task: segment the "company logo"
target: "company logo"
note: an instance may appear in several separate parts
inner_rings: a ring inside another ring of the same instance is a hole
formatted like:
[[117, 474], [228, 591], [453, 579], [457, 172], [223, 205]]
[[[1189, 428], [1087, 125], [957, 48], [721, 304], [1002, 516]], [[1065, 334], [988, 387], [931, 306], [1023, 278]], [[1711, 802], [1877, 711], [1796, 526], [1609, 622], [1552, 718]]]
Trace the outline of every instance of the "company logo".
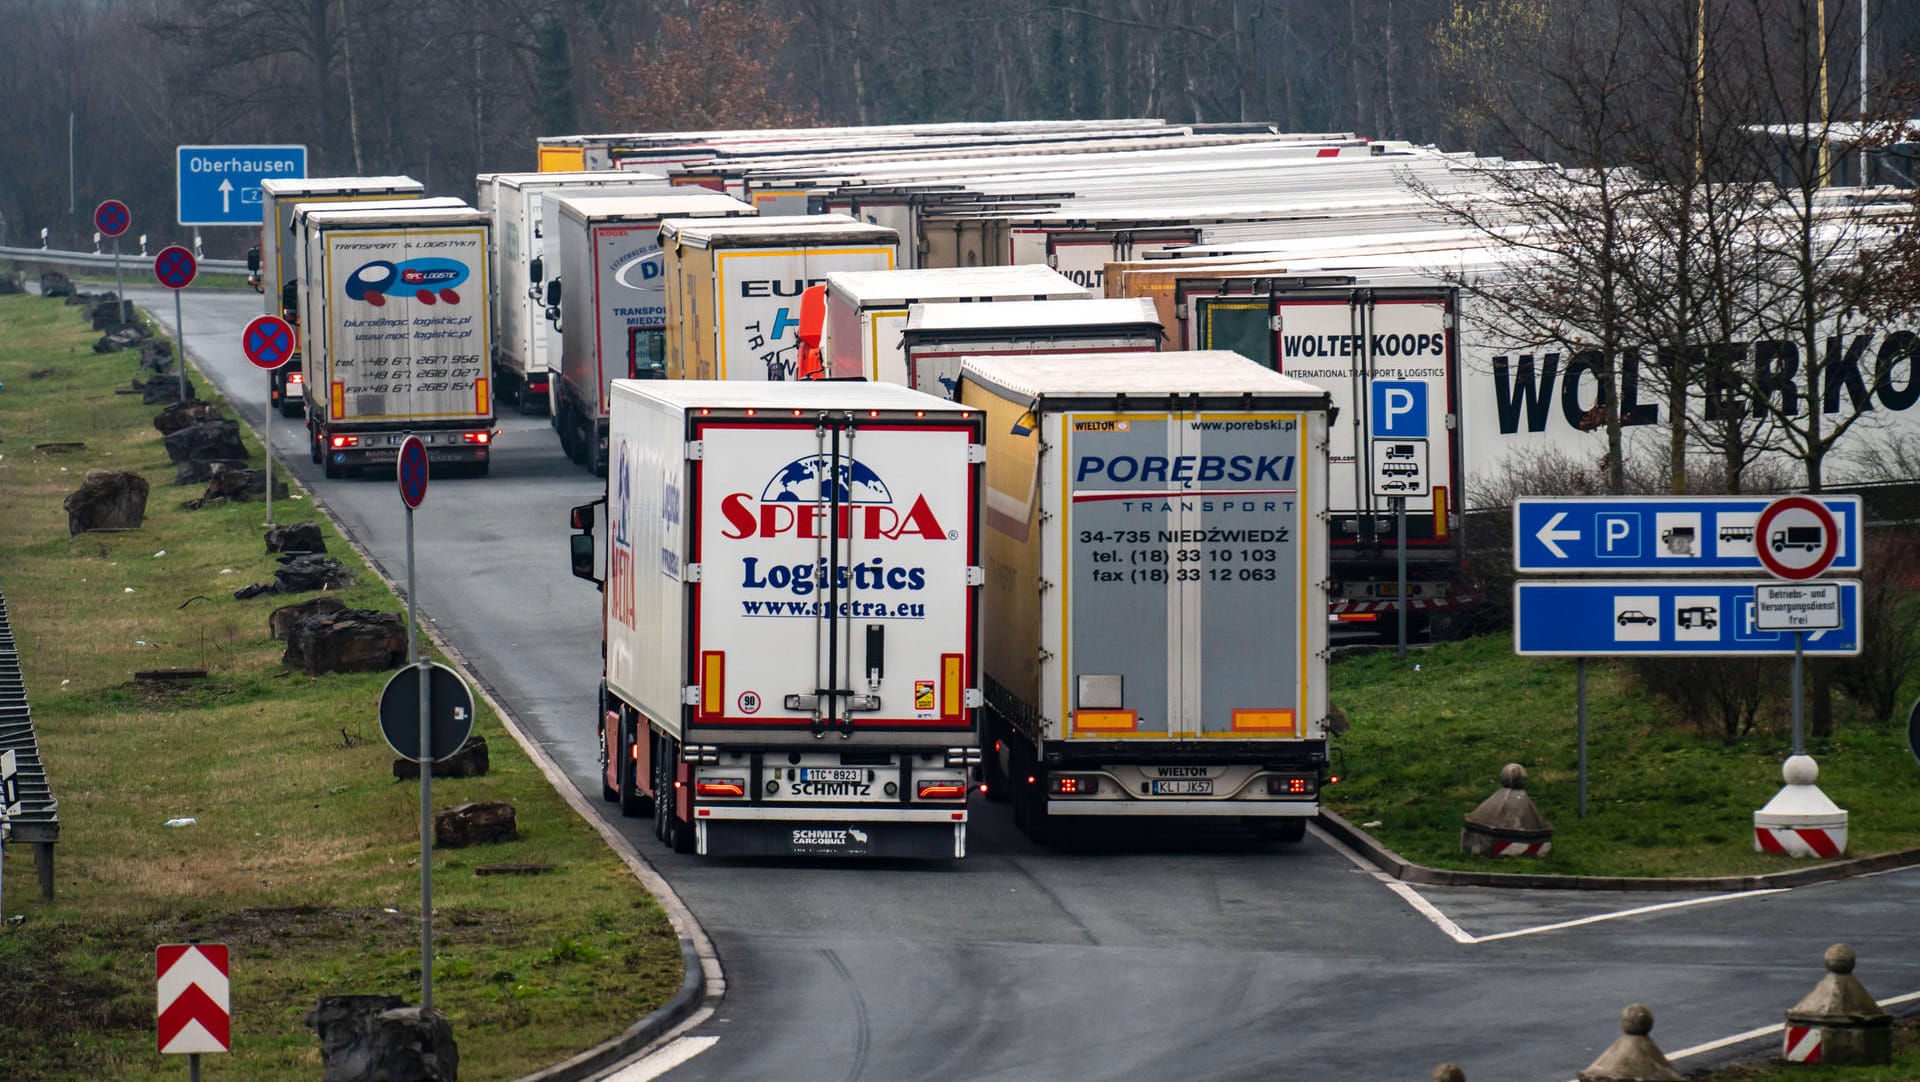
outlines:
[[455, 260], [434, 257], [413, 259], [397, 263], [381, 260], [371, 261], [355, 269], [347, 278], [344, 288], [349, 300], [362, 300], [376, 307], [384, 306], [389, 295], [430, 305], [443, 301], [449, 304], [458, 304], [460, 299], [454, 287], [461, 285], [468, 279], [470, 272], [467, 265]]
[[612, 276], [615, 282], [622, 287], [630, 290], [657, 289], [662, 282], [664, 274], [663, 251], [656, 245], [651, 245], [624, 256], [617, 262]]
[[790, 844], [795, 847], [826, 847], [843, 848], [852, 845], [864, 846], [870, 843], [870, 836], [865, 832], [856, 828], [836, 829], [803, 828], [791, 830]]
[[788, 536], [805, 539], [825, 538], [831, 520], [833, 536], [839, 539], [894, 540], [913, 534], [927, 540], [953, 539], [958, 534], [950, 534], [938, 521], [923, 495], [917, 495], [903, 512], [883, 479], [866, 463], [813, 454], [793, 461], [775, 473], [756, 500], [750, 493], [738, 492], [722, 498], [721, 511], [728, 524], [723, 535], [736, 540]]
[[612, 490], [609, 510], [612, 523], [612, 533], [608, 550], [607, 608], [609, 617], [614, 621], [629, 628], [636, 627], [636, 592], [634, 558], [631, 533], [632, 482], [629, 473], [631, 455], [626, 440], [618, 443], [611, 472]]

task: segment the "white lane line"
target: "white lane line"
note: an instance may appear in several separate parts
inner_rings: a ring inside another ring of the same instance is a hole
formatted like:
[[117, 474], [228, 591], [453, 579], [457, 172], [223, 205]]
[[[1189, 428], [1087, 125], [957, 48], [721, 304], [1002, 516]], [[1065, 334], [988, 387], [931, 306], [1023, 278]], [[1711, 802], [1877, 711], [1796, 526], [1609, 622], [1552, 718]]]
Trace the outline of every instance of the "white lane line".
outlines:
[[1527, 935], [1549, 932], [1658, 911], [1757, 897], [1786, 892], [1789, 888], [1774, 888], [1690, 898], [1595, 915], [1544, 925], [1479, 936], [1468, 933], [1409, 885], [1380, 870], [1358, 853], [1310, 822], [1309, 832], [1400, 897], [1456, 942], [1465, 945], [1477, 945]]
[[719, 1038], [715, 1036], [681, 1037], [664, 1046], [644, 1059], [631, 1064], [604, 1078], [602, 1082], [649, 1082], [686, 1063], [718, 1043]]

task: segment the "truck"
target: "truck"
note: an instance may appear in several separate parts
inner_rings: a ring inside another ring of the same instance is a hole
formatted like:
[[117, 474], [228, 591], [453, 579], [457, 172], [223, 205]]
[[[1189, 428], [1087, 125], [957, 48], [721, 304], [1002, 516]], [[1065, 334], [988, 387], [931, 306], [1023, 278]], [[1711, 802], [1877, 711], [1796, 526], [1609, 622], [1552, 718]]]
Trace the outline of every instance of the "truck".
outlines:
[[304, 414], [304, 372], [300, 350], [295, 273], [292, 221], [295, 210], [304, 203], [391, 201], [423, 197], [424, 185], [408, 176], [381, 177], [271, 178], [261, 181], [262, 228], [259, 246], [248, 251], [248, 282], [263, 296], [263, 314], [285, 318], [295, 327], [295, 356], [270, 374], [269, 408], [278, 408], [283, 416], [293, 417]]
[[799, 313], [802, 294], [834, 272], [892, 270], [898, 262], [898, 234], [890, 228], [866, 224], [844, 215], [821, 214], [745, 221], [669, 221], [659, 232], [665, 256], [667, 320], [667, 374], [668, 378], [793, 381], [797, 376]]
[[655, 174], [595, 172], [480, 174], [476, 207], [491, 214], [493, 242], [493, 309], [496, 321], [493, 373], [497, 400], [515, 405], [521, 414], [544, 412], [550, 408], [549, 351], [550, 326], [544, 315], [545, 227], [543, 209], [545, 196], [562, 192], [630, 195], [669, 190], [666, 178]]
[[822, 349], [829, 378], [863, 378], [911, 386], [901, 334], [913, 304], [933, 302], [975, 303], [1090, 298], [1092, 293], [1048, 267], [1026, 266], [839, 272], [827, 275], [825, 286], [825, 333]]
[[971, 355], [1000, 354], [1067, 353], [1090, 355], [1156, 351], [1162, 346], [1164, 331], [1151, 303], [1137, 298], [1039, 301], [1001, 301], [989, 305], [949, 303], [915, 304], [901, 332], [909, 387], [950, 399], [956, 391], [961, 358]]
[[1092, 364], [1080, 355], [972, 356], [962, 362], [958, 401], [983, 412], [988, 440], [983, 618], [992, 631], [982, 645], [982, 748], [987, 792], [1011, 799], [1016, 825], [1043, 842], [1062, 820], [1107, 817], [1237, 818], [1256, 834], [1285, 841], [1300, 840], [1328, 775], [1326, 641], [1329, 392], [1222, 350], [1115, 354]]
[[[603, 797], [631, 816], [652, 816], [657, 837], [677, 851], [705, 854], [963, 858], [973, 773], [978, 768], [976, 645], [980, 563], [976, 524], [983, 445], [981, 413], [898, 386], [855, 382], [615, 381], [611, 385], [612, 464], [604, 497], [571, 511], [571, 569], [602, 590], [603, 673], [596, 729]], [[605, 540], [595, 543], [596, 506], [605, 508]]]
[[639, 195], [550, 194], [546, 197], [557, 260], [543, 267], [543, 273], [558, 274], [544, 290], [548, 314], [560, 331], [558, 380], [553, 385], [553, 423], [567, 456], [599, 475], [607, 470], [609, 409], [608, 384], [614, 378], [660, 378], [665, 372], [664, 354], [667, 338], [664, 272], [661, 256], [661, 223], [668, 218], [696, 220], [752, 216], [752, 207], [730, 197], [692, 187], [679, 190]]
[[482, 476], [489, 470], [495, 417], [487, 367], [491, 323], [488, 311], [488, 216], [472, 208], [424, 205], [438, 201], [418, 201], [373, 209], [335, 209], [325, 204], [303, 207], [295, 218], [300, 227], [298, 283], [315, 392], [306, 400], [310, 455], [331, 480], [356, 469], [395, 462], [402, 438], [416, 434], [425, 444], [430, 465], [463, 466]]

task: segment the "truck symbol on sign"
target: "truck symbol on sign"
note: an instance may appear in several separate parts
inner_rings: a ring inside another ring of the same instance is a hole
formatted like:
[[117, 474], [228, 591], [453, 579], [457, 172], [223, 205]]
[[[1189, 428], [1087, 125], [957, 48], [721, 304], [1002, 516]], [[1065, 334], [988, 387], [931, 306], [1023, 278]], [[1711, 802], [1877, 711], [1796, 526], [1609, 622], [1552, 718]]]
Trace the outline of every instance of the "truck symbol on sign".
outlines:
[[1694, 527], [1676, 527], [1666, 530], [1662, 535], [1662, 540], [1671, 555], [1693, 555], [1695, 532]]
[[1416, 448], [1414, 444], [1401, 443], [1388, 445], [1385, 455], [1387, 459], [1398, 459], [1411, 460], [1416, 457]]
[[1774, 531], [1771, 538], [1771, 546], [1774, 552], [1778, 553], [1791, 548], [1817, 553], [1824, 543], [1824, 531], [1818, 524], [1810, 526], [1790, 526]]

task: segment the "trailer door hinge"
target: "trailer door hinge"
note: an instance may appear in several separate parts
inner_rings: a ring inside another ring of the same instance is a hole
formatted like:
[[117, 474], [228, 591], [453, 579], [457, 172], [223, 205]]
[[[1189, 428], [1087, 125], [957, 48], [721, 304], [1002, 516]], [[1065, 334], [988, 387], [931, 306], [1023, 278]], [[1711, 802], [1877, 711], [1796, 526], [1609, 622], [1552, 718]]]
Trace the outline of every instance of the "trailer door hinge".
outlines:
[[1456, 430], [1457, 426], [1457, 415], [1453, 413], [1447, 413], [1444, 417], [1444, 427], [1450, 431]]
[[1278, 315], [1270, 315], [1268, 322], [1268, 329], [1272, 332], [1279, 332], [1282, 328], [1282, 317]]
[[682, 566], [682, 580], [686, 583], [698, 583], [702, 581], [703, 575], [703, 565], [699, 563], [689, 563]]
[[968, 708], [981, 708], [984, 704], [983, 694], [979, 688], [967, 688], [964, 695], [964, 705]]
[[701, 689], [699, 685], [688, 685], [683, 688], [682, 697], [682, 704], [696, 706], [702, 703]]
[[969, 464], [983, 464], [986, 460], [986, 448], [984, 444], [973, 443], [968, 445], [968, 458]]
[[704, 459], [704, 441], [700, 440], [687, 441], [685, 448], [685, 459], [692, 461], [699, 461]]
[[985, 581], [984, 567], [970, 565], [967, 569], [967, 586], [976, 587], [984, 585]]

